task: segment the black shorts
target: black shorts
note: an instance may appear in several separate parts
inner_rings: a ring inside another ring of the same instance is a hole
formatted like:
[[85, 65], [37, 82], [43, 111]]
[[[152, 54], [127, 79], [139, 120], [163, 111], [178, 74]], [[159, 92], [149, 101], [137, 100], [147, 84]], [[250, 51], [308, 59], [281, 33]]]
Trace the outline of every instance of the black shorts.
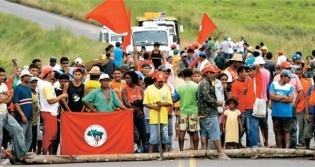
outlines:
[[274, 117], [272, 118], [273, 122], [273, 128], [275, 133], [290, 132], [291, 128], [291, 118], [289, 117]]

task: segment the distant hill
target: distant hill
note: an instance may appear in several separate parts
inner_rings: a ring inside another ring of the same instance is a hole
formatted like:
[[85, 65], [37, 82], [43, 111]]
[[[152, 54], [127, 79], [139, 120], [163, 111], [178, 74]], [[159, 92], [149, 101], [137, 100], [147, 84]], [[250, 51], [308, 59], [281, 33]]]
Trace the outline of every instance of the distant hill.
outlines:
[[[220, 38], [221, 41], [224, 36], [231, 36], [233, 40], [237, 40], [242, 35], [251, 45], [255, 46], [261, 42], [265, 43], [269, 50], [274, 52], [279, 49], [284, 49], [286, 55], [291, 56], [296, 51], [300, 51], [308, 56], [315, 47], [315, 24], [313, 24], [315, 16], [315, 0], [309, 0], [298, 1], [294, 0], [227, 0], [138, 0], [125, 0], [126, 7], [131, 9], [133, 19], [132, 24], [135, 24], [135, 17], [143, 15], [144, 12], [151, 11], [155, 12], [164, 11], [169, 15], [176, 16], [179, 20], [180, 24], [184, 24], [184, 32], [181, 36], [184, 44], [194, 43], [196, 40], [202, 15], [205, 11], [214, 21], [218, 28], [213, 35]], [[85, 13], [87, 13], [104, 0], [56, 0], [13, 0], [26, 4], [74, 18], [84, 20]]]

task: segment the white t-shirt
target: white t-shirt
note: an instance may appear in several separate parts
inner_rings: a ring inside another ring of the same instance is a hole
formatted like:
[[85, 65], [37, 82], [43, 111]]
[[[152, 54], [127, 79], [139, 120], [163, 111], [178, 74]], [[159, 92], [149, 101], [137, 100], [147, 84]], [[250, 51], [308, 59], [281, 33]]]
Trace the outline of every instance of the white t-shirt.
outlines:
[[[7, 96], [8, 90], [7, 85], [3, 83], [0, 83], [0, 96], [1, 98]], [[1, 114], [5, 115], [7, 112], [7, 104], [3, 103], [0, 103], [0, 114]]]
[[52, 114], [50, 115], [57, 116], [58, 114], [58, 110], [59, 104], [58, 102], [53, 104], [49, 104], [47, 100], [48, 99], [56, 98], [56, 96], [54, 88], [51, 82], [50, 82], [43, 80], [42, 80], [38, 88], [39, 98], [39, 105], [41, 110], [39, 111], [44, 112], [49, 112]]
[[223, 52], [225, 53], [229, 53], [229, 50], [230, 46], [229, 42], [225, 40], [226, 41], [222, 41], [220, 45]]
[[278, 57], [277, 61], [277, 65], [281, 65], [281, 63], [287, 61], [287, 58], [283, 55], [282, 55]]

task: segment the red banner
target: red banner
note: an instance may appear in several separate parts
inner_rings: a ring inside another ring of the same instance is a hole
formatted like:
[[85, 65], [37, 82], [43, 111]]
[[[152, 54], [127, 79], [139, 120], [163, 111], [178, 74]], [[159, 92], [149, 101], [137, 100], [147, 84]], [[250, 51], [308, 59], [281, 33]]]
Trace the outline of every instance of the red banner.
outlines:
[[107, 113], [88, 113], [68, 112], [64, 112], [61, 116], [61, 155], [80, 155], [103, 154], [119, 154], [134, 153], [134, 133], [133, 116], [133, 112], [128, 110], [129, 111], [118, 111]]
[[209, 35], [211, 35], [214, 30], [216, 29], [216, 25], [213, 22], [208, 16], [205, 12], [202, 19], [201, 28], [201, 29], [198, 35], [198, 37], [197, 41], [200, 45], [201, 44], [207, 39]]
[[98, 6], [87, 14], [86, 17], [87, 20], [91, 18], [101, 23], [113, 31], [120, 34], [120, 33], [124, 33], [129, 31], [130, 27], [130, 23], [128, 23], [128, 21], [130, 22], [129, 18], [128, 18], [126, 9], [125, 8], [124, 1], [122, 0], [106, 0]]

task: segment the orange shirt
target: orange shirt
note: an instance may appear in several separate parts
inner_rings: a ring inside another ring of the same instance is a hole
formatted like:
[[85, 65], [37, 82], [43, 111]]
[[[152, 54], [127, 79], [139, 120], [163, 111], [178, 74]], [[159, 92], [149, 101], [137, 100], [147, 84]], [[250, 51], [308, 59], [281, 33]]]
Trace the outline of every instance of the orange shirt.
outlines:
[[247, 96], [248, 90], [249, 80], [242, 81], [236, 80], [235, 80], [232, 85], [231, 92], [232, 97], [236, 98], [238, 102], [238, 106], [237, 107], [241, 112], [245, 112], [247, 100]]
[[122, 103], [123, 100], [122, 99], [122, 93], [123, 87], [124, 89], [127, 85], [125, 81], [123, 80], [120, 81], [122, 82], [118, 82], [114, 80], [109, 83], [110, 88], [114, 90], [118, 96]]
[[297, 103], [297, 107], [296, 109], [297, 113], [301, 113], [305, 108], [306, 100], [306, 96], [308, 88], [311, 86], [311, 82], [303, 78], [301, 78], [300, 81], [303, 89], [303, 93], [301, 98], [298, 104]]
[[255, 102], [256, 97], [261, 99], [262, 97], [262, 83], [263, 85], [262, 78], [262, 73], [258, 73], [255, 75], [256, 91], [255, 93], [254, 90], [254, 78], [249, 79], [248, 92], [245, 98], [247, 102], [245, 106], [245, 109], [253, 109], [253, 106]]
[[141, 93], [140, 86], [135, 85], [137, 86], [135, 86], [136, 92], [135, 94], [134, 94], [131, 88], [128, 86], [125, 87], [127, 95], [128, 103], [132, 104], [134, 101], [138, 100], [142, 100], [143, 98]]

